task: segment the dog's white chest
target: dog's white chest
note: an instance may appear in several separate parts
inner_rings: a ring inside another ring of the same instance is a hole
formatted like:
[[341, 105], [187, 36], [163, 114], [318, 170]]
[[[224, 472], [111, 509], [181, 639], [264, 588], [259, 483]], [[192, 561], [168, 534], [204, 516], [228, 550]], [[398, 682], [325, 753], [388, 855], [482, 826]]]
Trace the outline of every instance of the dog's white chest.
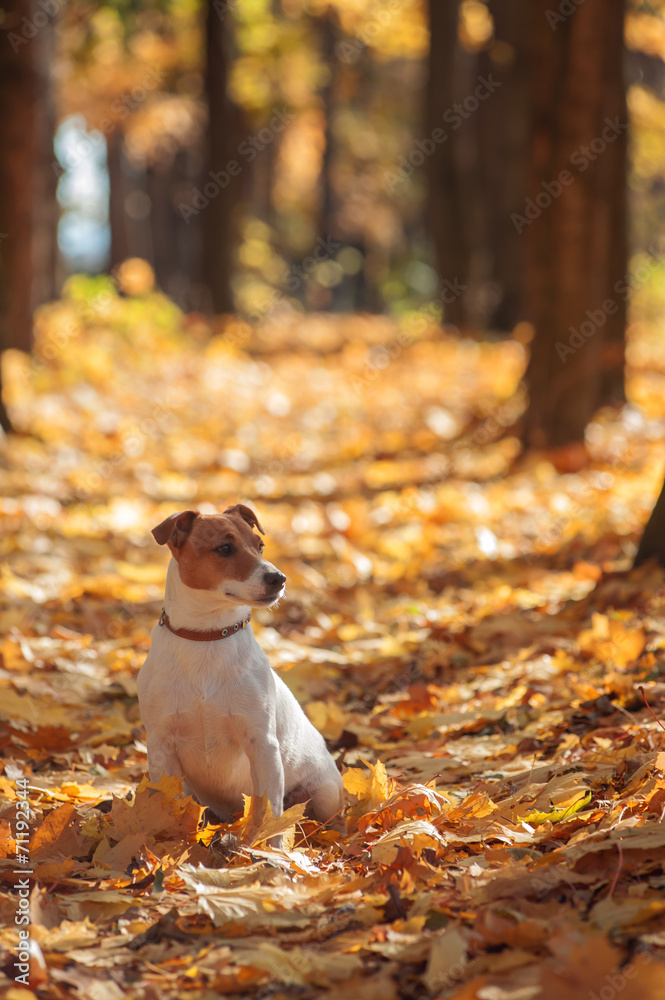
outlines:
[[[189, 785], [202, 801], [212, 805], [219, 815], [227, 815], [242, 807], [242, 794], [252, 793], [251, 770], [247, 750], [251, 737], [246, 690], [241, 670], [236, 668], [235, 660], [225, 662], [218, 647], [203, 648], [181, 645], [192, 657], [185, 663], [172, 654], [170, 638], [160, 633], [139, 678], [139, 694], [145, 721], [152, 745], [160, 747], [165, 761], [158, 758], [155, 768], [167, 767], [167, 761], [177, 761]], [[250, 645], [248, 635], [243, 644], [247, 655]], [[234, 643], [238, 646], [240, 637], [234, 637]]]
[[170, 736], [175, 751], [191, 746], [206, 754], [212, 753], [216, 751], [223, 752], [226, 748], [243, 747], [249, 738], [247, 723], [245, 719], [236, 715], [224, 714], [224, 702], [214, 698], [210, 699], [204, 694], [189, 707], [184, 708], [164, 717], [163, 723]]
[[228, 761], [244, 750], [251, 739], [250, 721], [256, 718], [256, 685], [251, 681], [253, 665], [265, 657], [251, 633], [234, 636], [230, 645], [183, 643], [160, 630], [153, 638], [153, 646], [139, 677], [139, 695], [146, 725], [158, 734], [160, 742], [185, 763], [216, 766], [224, 774]]

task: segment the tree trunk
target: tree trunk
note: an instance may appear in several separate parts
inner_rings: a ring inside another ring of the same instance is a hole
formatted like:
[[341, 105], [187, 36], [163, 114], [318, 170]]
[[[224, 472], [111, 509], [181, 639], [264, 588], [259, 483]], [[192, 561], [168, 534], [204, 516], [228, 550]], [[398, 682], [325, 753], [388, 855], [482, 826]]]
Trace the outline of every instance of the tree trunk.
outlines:
[[335, 51], [335, 45], [338, 37], [336, 15], [331, 8], [320, 19], [321, 54], [323, 63], [328, 67], [329, 78], [321, 93], [321, 99], [325, 121], [325, 148], [323, 154], [321, 169], [321, 198], [318, 231], [321, 236], [335, 235], [337, 231], [334, 221], [334, 191], [332, 175], [335, 133], [334, 122], [337, 94], [337, 75], [339, 64]]
[[552, 14], [550, 0], [533, 0], [531, 22], [533, 126], [529, 203], [515, 224], [523, 230], [526, 249], [527, 313], [535, 328], [527, 380], [530, 396], [525, 431], [527, 445], [556, 446], [583, 440], [585, 427], [609, 388], [615, 399], [623, 398], [623, 350], [626, 296], [615, 287], [627, 271], [625, 198], [626, 124], [622, 69], [624, 0], [586, 0], [563, 22], [551, 27], [546, 14]]
[[[628, 235], [628, 133], [625, 129], [605, 151], [606, 165], [604, 195], [609, 203], [611, 239], [609, 267], [613, 297], [617, 299], [618, 310], [604, 327], [604, 342], [601, 393], [602, 400], [621, 402], [625, 401], [625, 333], [627, 322], [627, 300], [624, 294], [617, 298], [615, 284], [627, 273], [629, 256]], [[606, 113], [611, 118], [618, 118], [621, 123], [628, 123], [627, 94], [628, 59], [624, 43], [624, 27], [625, 11], [623, 2], [613, 2], [604, 11], [608, 44], [612, 46], [605, 63]]]
[[157, 285], [167, 293], [182, 308], [188, 308], [186, 283], [179, 257], [178, 224], [182, 222], [175, 210], [173, 191], [177, 183], [176, 171], [178, 164], [177, 158], [152, 163], [147, 169], [145, 178], [146, 192], [150, 199], [150, 227], [152, 239], [152, 264], [154, 268]]
[[655, 556], [661, 566], [665, 568], [665, 482], [660, 493], [643, 533], [634, 562], [634, 566], [638, 566]]
[[128, 192], [126, 180], [126, 163], [123, 148], [124, 144], [122, 131], [115, 129], [109, 135], [107, 141], [107, 157], [109, 180], [109, 219], [111, 239], [110, 264], [112, 269], [120, 265], [123, 261], [132, 256], [128, 239], [125, 209], [125, 198]]
[[[33, 16], [39, 9], [28, 0], [9, 0], [4, 5], [3, 53], [0, 62], [0, 246], [0, 349], [13, 348], [30, 351], [32, 344], [32, 321], [34, 308], [55, 296], [57, 203], [55, 196], [57, 180], [53, 145], [55, 116], [51, 96], [50, 68], [53, 62], [54, 33], [52, 17], [28, 39], [26, 27], [33, 28]], [[10, 425], [4, 406], [0, 406], [0, 423], [6, 431]]]
[[[208, 294], [210, 307], [215, 314], [233, 312], [233, 299], [231, 289], [232, 258], [237, 216], [245, 181], [242, 171], [248, 169], [237, 149], [241, 140], [240, 113], [227, 94], [228, 57], [227, 53], [229, 20], [216, 11], [213, 0], [208, 0], [206, 19], [206, 75], [205, 79], [209, 118], [206, 141], [205, 174], [202, 184], [220, 188], [203, 210], [203, 278]], [[238, 162], [241, 174], [232, 176], [224, 188], [219, 184], [224, 182], [230, 161]], [[213, 181], [211, 174], [218, 174], [220, 181]]]
[[445, 318], [459, 326], [511, 330], [524, 313], [523, 268], [524, 247], [511, 221], [511, 214], [523, 204], [526, 188], [529, 128], [527, 32], [523, 13], [512, 0], [491, 0], [489, 6], [494, 24], [494, 38], [485, 51], [469, 53], [458, 44], [458, 4], [430, 0], [431, 42], [428, 79], [426, 139], [430, 139], [435, 129], [442, 129], [446, 137], [429, 156], [429, 191], [428, 219], [441, 281], [458, 279], [465, 291], [445, 307]]
[[[460, 188], [460, 180], [455, 153], [455, 140], [443, 120], [443, 113], [454, 104], [456, 72], [459, 54], [457, 40], [459, 0], [429, 0], [430, 44], [425, 120], [428, 137], [437, 128], [447, 130], [447, 140], [437, 145], [428, 160], [429, 194], [427, 216], [440, 279], [452, 281], [456, 279], [463, 285], [468, 285], [470, 251], [465, 227], [466, 223]], [[445, 309], [445, 321], [462, 327], [466, 322], [463, 296], [454, 299]]]
[[529, 110], [528, 22], [520, 5], [511, 0], [490, 0], [489, 7], [494, 23], [494, 42], [489, 52], [481, 54], [479, 62], [480, 75], [490, 78], [499, 87], [480, 106], [477, 113], [477, 150], [484, 207], [483, 215], [484, 231], [482, 235], [486, 258], [481, 287], [482, 297], [477, 319], [483, 326], [509, 332], [524, 316], [524, 245], [511, 220], [511, 215], [522, 207], [527, 184], [529, 148]]

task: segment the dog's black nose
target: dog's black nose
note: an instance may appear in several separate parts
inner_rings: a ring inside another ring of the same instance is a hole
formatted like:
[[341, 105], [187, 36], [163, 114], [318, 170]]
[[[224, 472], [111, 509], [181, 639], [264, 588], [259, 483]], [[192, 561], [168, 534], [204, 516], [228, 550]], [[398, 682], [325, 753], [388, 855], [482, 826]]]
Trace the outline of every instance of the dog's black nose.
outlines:
[[274, 589], [281, 589], [286, 580], [285, 575], [278, 571], [266, 572], [264, 575], [264, 581], [267, 586]]

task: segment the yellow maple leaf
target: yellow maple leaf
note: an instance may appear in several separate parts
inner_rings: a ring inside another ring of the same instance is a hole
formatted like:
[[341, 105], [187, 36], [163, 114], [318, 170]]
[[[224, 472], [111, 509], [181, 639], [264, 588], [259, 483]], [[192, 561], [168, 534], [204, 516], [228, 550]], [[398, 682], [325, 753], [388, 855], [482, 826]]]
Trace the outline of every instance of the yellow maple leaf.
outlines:
[[164, 836], [172, 838], [195, 836], [202, 809], [191, 797], [183, 794], [182, 779], [163, 775], [159, 782], [153, 783], [146, 778], [142, 780], [131, 802], [114, 797], [112, 808], [105, 820], [105, 828], [110, 837], [117, 842], [132, 834], [143, 833], [146, 838]]
[[373, 765], [361, 759], [369, 771], [369, 775], [358, 768], [350, 768], [343, 774], [343, 782], [346, 791], [355, 796], [365, 811], [371, 811], [387, 800], [392, 795], [395, 788], [395, 782], [387, 776], [384, 764], [379, 760]]

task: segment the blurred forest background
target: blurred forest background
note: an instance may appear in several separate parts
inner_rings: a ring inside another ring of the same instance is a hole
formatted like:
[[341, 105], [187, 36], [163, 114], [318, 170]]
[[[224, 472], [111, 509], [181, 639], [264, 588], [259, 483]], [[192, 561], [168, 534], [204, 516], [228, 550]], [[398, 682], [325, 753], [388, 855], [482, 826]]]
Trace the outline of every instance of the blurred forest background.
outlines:
[[[630, 383], [635, 372], [660, 362], [658, 329], [628, 322], [631, 293], [648, 284], [657, 310], [663, 272], [662, 226], [665, 215], [665, 5], [655, 0], [533, 0], [523, 6], [506, 0], [353, 0], [191, 0], [103, 3], [13, 0], [2, 7], [3, 57], [0, 75], [0, 345], [30, 351], [35, 308], [73, 287], [147, 295], [155, 284], [181, 309], [193, 340], [218, 333], [245, 347], [258, 340], [272, 350], [305, 311], [389, 315], [396, 320], [405, 345], [439, 331], [481, 339], [510, 338], [527, 350], [526, 386], [529, 396], [518, 434], [526, 446], [561, 448], [584, 441], [587, 425], [600, 406], [630, 399], [641, 404], [656, 386]], [[317, 334], [312, 326], [310, 347], [326, 352], [339, 333]], [[115, 284], [86, 284], [81, 275], [114, 275]], [[11, 418], [1, 404], [0, 422], [8, 430]]]
[[[2, 342], [5, 347], [30, 348], [34, 307], [56, 296], [71, 273], [112, 273], [127, 258], [142, 258], [151, 264], [159, 287], [189, 314], [240, 314], [254, 324], [307, 310], [366, 311], [403, 317], [416, 310], [477, 336], [514, 332], [526, 344], [535, 325], [530, 381], [533, 390], [526, 439], [538, 445], [576, 441], [600, 401], [622, 398], [627, 294], [615, 290], [633, 255], [646, 254], [660, 274], [659, 243], [665, 208], [665, 18], [661, 1], [569, 0], [562, 1], [458, 0], [428, 5], [422, 0], [201, 0], [101, 3], [13, 0], [2, 5], [3, 57], [0, 73], [0, 195]], [[563, 377], [555, 345], [610, 298], [617, 299], [581, 355], [571, 349]], [[567, 167], [576, 183], [557, 181]], [[626, 122], [632, 126], [629, 164]]]

